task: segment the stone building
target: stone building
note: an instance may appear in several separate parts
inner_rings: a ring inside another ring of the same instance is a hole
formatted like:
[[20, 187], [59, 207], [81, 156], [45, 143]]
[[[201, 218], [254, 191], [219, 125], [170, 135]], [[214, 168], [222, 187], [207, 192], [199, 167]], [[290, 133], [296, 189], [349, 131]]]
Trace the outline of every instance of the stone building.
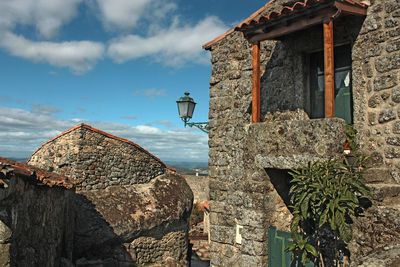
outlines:
[[[352, 266], [366, 259], [367, 255], [400, 246], [400, 227], [399, 214], [400, 195], [400, 4], [399, 0], [362, 1], [342, 0], [304, 0], [300, 1], [271, 0], [239, 25], [204, 45], [204, 49], [211, 51], [212, 73], [210, 81], [209, 139], [211, 251], [211, 265], [216, 266], [266, 266], [268, 261], [268, 229], [273, 226], [282, 231], [289, 231], [291, 215], [287, 207], [290, 176], [287, 170], [299, 168], [306, 163], [322, 159], [339, 158], [343, 156], [346, 123], [351, 123], [358, 132], [356, 137], [360, 147], [360, 151], [373, 156], [374, 161], [367, 175], [368, 184], [375, 193], [373, 205], [364, 217], [355, 222], [357, 230], [350, 247]], [[386, 256], [384, 265], [394, 259]]]
[[193, 199], [193, 193], [183, 178], [171, 170], [160, 160], [138, 145], [129, 140], [118, 137], [84, 124], [80, 124], [43, 144], [31, 157], [28, 163], [70, 177], [76, 181], [77, 194], [75, 198], [76, 212], [76, 224], [74, 236], [74, 261], [78, 267], [93, 264], [100, 266], [134, 266], [143, 264], [172, 262], [184, 266], [188, 264], [187, 257], [189, 220]]
[[64, 266], [72, 261], [74, 222], [75, 215], [73, 202], [74, 186], [73, 181], [57, 174], [48, 172], [23, 163], [17, 162], [0, 157], [0, 266]]

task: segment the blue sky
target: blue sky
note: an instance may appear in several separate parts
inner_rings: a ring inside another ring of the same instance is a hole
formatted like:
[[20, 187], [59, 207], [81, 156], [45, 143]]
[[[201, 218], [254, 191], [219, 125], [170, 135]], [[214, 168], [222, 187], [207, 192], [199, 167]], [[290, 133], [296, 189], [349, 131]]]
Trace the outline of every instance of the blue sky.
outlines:
[[111, 133], [134, 141], [163, 160], [208, 161], [208, 136], [196, 129], [185, 129], [177, 114], [176, 100], [188, 90], [197, 103], [193, 121], [208, 121], [209, 82], [211, 70], [208, 51], [201, 50], [202, 44], [213, 39], [241, 21], [268, 1], [208, 0], [26, 0], [0, 0], [0, 157], [28, 157], [42, 143], [60, 133], [82, 122]]

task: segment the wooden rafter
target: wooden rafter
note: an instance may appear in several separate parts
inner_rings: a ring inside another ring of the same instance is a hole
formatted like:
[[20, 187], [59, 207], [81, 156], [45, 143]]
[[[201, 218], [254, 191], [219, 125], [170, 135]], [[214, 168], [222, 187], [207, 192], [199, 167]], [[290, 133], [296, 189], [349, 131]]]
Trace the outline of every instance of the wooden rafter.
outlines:
[[335, 7], [339, 10], [344, 14], [349, 14], [359, 16], [366, 16], [367, 14], [367, 9], [363, 7], [359, 6], [351, 5], [341, 2], [335, 1]]
[[260, 80], [261, 76], [260, 65], [260, 44], [261, 43], [257, 42], [253, 45], [253, 87], [252, 108], [252, 121], [253, 123], [258, 122], [260, 122]]
[[333, 24], [332, 20], [329, 22], [323, 24], [324, 42], [324, 58], [325, 92], [325, 117], [328, 118], [334, 117], [335, 112], [334, 109], [334, 88], [335, 90], [334, 81], [334, 55]]
[[259, 33], [255, 32], [253, 33], [249, 33], [247, 36], [250, 42], [254, 43], [258, 41], [268, 40], [272, 40], [288, 34], [293, 33], [297, 31], [306, 29], [319, 24], [323, 23], [323, 21], [330, 20], [333, 15], [337, 13], [337, 10], [330, 8], [325, 9], [321, 11], [313, 16], [306, 16], [300, 17], [294, 20], [287, 21], [283, 21], [279, 25], [275, 25], [269, 29], [264, 29], [265, 33]]

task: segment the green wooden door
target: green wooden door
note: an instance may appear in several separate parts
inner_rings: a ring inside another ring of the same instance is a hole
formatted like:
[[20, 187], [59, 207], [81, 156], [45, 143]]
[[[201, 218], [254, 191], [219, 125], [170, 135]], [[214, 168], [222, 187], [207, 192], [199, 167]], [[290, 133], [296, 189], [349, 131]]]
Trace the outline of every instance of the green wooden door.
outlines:
[[[286, 246], [291, 243], [291, 234], [287, 232], [277, 231], [275, 227], [270, 227], [268, 231], [268, 267], [302, 267], [295, 264], [297, 263], [292, 262], [291, 257], [291, 253], [285, 251]], [[309, 263], [304, 267], [313, 267], [314, 265], [313, 263]]]

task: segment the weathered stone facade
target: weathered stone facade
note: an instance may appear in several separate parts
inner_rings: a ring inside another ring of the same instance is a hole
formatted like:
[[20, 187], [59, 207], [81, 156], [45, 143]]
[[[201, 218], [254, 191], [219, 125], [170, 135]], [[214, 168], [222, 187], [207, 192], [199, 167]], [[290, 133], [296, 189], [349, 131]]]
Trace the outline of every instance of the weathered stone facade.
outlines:
[[84, 266], [94, 264], [101, 266], [132, 266], [155, 263], [174, 262], [180, 266], [187, 266], [189, 220], [193, 199], [193, 194], [183, 177], [168, 169], [166, 165], [157, 158], [136, 144], [128, 140], [111, 135], [87, 125], [81, 124], [65, 132], [42, 145], [30, 158], [29, 163], [70, 177], [76, 180], [78, 193], [75, 197], [76, 209], [76, 227], [74, 235], [74, 260], [77, 266]]
[[103, 189], [109, 186], [116, 185], [129, 185], [147, 183], [152, 179], [164, 173], [166, 169], [166, 165], [157, 158], [136, 144], [128, 140], [117, 137], [83, 124], [81, 124], [56, 137], [42, 145], [29, 159], [30, 164], [48, 169], [72, 178], [76, 181], [77, 190], [82, 190]]
[[74, 192], [73, 183], [57, 175], [43, 171], [23, 163], [19, 163], [0, 157], [0, 266], [62, 266], [72, 262], [74, 221], [75, 217], [73, 196]]
[[194, 195], [194, 203], [196, 203], [200, 204], [204, 202], [209, 201], [209, 177], [207, 176], [183, 175], [186, 181], [190, 187]]
[[[308, 54], [323, 50], [322, 24], [285, 36], [278, 41], [261, 41], [261, 115], [267, 122], [251, 125], [252, 78], [252, 54], [251, 45], [240, 32], [233, 31], [205, 47], [211, 51], [212, 75], [210, 80], [209, 143], [211, 230], [211, 262], [213, 266], [267, 266], [267, 231], [270, 226], [275, 226], [279, 230], [288, 231], [291, 215], [286, 205], [289, 180], [288, 170], [308, 161], [342, 156], [345, 139], [344, 131], [345, 123], [340, 119], [309, 120], [300, 114], [281, 120], [274, 115], [283, 111], [300, 109], [310, 114], [310, 93], [308, 78]], [[400, 173], [400, 115], [398, 111], [400, 100], [400, 53], [400, 2], [396, 0], [372, 1], [366, 17], [346, 16], [334, 20], [334, 37], [335, 45], [349, 44], [351, 48], [352, 67], [353, 119], [361, 152], [374, 156], [374, 161], [367, 175], [369, 186], [378, 193], [374, 200], [374, 205], [363, 219], [356, 223], [357, 233], [351, 248], [353, 264], [362, 256], [391, 244], [400, 243], [398, 232], [399, 223], [392, 220], [392, 216], [399, 217]], [[264, 12], [268, 14], [273, 10], [280, 11], [287, 1], [274, 0]], [[241, 227], [241, 241], [236, 230]]]

